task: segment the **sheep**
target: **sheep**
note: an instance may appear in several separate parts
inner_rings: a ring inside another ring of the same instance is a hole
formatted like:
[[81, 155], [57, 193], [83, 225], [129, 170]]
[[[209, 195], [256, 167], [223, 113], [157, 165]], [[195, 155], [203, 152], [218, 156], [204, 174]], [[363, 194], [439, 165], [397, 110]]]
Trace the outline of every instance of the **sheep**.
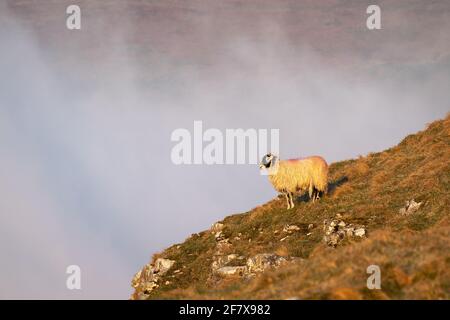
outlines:
[[299, 159], [279, 160], [277, 156], [270, 153], [264, 156], [260, 164], [260, 169], [266, 169], [268, 173], [270, 182], [277, 191], [285, 195], [287, 202], [287, 209], [294, 208], [293, 194], [299, 191], [308, 191], [310, 199], [314, 202], [319, 199], [321, 193], [326, 193], [328, 182], [328, 166], [325, 160], [321, 157], [315, 156]]

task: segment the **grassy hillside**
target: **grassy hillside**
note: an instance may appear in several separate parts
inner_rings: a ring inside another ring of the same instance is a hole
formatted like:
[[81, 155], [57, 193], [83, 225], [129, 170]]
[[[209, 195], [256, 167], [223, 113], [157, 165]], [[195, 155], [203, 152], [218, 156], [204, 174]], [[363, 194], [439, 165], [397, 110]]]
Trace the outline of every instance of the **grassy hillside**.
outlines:
[[[174, 260], [174, 265], [165, 273], [160, 275], [157, 288], [148, 292], [143, 285], [144, 277], [136, 277], [134, 298], [163, 299], [180, 298], [211, 299], [215, 298], [248, 299], [260, 298], [277, 299], [294, 298], [309, 299], [409, 299], [450, 298], [450, 194], [450, 116], [443, 120], [434, 122], [423, 131], [405, 138], [399, 145], [380, 153], [373, 153], [357, 159], [333, 163], [330, 167], [330, 192], [315, 204], [303, 197], [298, 199], [294, 209], [286, 211], [284, 198], [275, 199], [248, 212], [230, 216], [221, 221], [223, 229], [219, 239], [225, 239], [226, 245], [221, 244], [210, 229], [193, 235], [183, 243], [172, 246], [154, 257]], [[235, 253], [238, 257], [227, 265], [242, 265], [241, 261], [260, 253], [272, 253], [290, 260], [293, 256], [297, 259], [251, 277], [213, 275], [211, 264], [219, 258]], [[323, 226], [324, 221], [337, 217], [346, 223], [365, 227], [365, 237], [346, 237], [334, 248], [327, 245], [323, 239], [325, 234]], [[369, 290], [366, 286], [367, 277], [366, 268], [373, 263], [381, 268], [381, 290]], [[422, 203], [418, 211], [404, 216], [398, 212], [411, 199]], [[299, 227], [289, 232], [283, 231], [287, 224]]]

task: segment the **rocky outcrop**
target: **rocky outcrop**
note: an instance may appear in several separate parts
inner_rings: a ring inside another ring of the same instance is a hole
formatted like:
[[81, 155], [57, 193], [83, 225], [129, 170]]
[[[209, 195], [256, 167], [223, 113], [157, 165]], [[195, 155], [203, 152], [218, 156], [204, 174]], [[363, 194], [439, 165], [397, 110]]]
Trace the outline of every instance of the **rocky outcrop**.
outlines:
[[336, 247], [339, 243], [341, 241], [345, 238], [358, 237], [364, 237], [366, 234], [366, 230], [364, 226], [357, 226], [350, 224], [345, 223], [342, 219], [340, 215], [337, 215], [334, 219], [330, 220], [324, 220], [323, 225], [323, 229], [325, 233], [324, 238], [324, 242], [328, 245], [332, 247]]
[[148, 264], [143, 267], [138, 273], [136, 273], [132, 280], [132, 287], [136, 289], [136, 296], [133, 298], [140, 299], [146, 299], [151, 292], [155, 289], [159, 287], [159, 282], [162, 276], [174, 265], [175, 261], [163, 258], [159, 258], [155, 260], [154, 264]]
[[[287, 258], [271, 253], [261, 253], [245, 259], [245, 257], [234, 254], [223, 256], [216, 256], [211, 266], [212, 272], [213, 275], [226, 276], [235, 276], [237, 275], [246, 278], [254, 277], [255, 275], [271, 268], [277, 268], [286, 262], [294, 260], [294, 258]], [[234, 266], [230, 266], [230, 264], [235, 264]]]
[[286, 233], [290, 234], [294, 232], [298, 231], [301, 229], [296, 225], [290, 225], [288, 224], [284, 226], [282, 231]]
[[[241, 256], [235, 253], [227, 254], [223, 253], [232, 249], [232, 245], [224, 233], [225, 225], [219, 222], [213, 224], [210, 229], [210, 231], [214, 236], [216, 243], [216, 247], [211, 266], [211, 275], [224, 277], [231, 276], [238, 276], [246, 278], [249, 278], [270, 268], [276, 268], [289, 261], [295, 260], [292, 258], [287, 258], [271, 253], [262, 253], [249, 257]], [[291, 234], [300, 230], [299, 226], [286, 224], [281, 232]], [[237, 238], [240, 240], [240, 233]]]
[[227, 266], [234, 261], [238, 260], [242, 261], [246, 258], [242, 256], [238, 256], [237, 254], [231, 254], [222, 256], [218, 255], [214, 256], [213, 261], [211, 268], [213, 272], [214, 273], [221, 268], [225, 266]]
[[285, 258], [271, 253], [261, 253], [263, 254], [258, 254], [252, 257], [248, 258], [246, 264], [247, 270], [249, 274], [254, 274], [262, 272], [270, 268], [276, 268], [289, 261]]
[[217, 222], [212, 225], [210, 229], [212, 233], [216, 233], [222, 231], [224, 227], [224, 224]]
[[216, 255], [220, 255], [227, 251], [231, 246], [231, 242], [230, 244], [228, 237], [227, 239], [223, 231], [224, 227], [224, 224], [218, 222], [216, 223], [215, 223], [211, 226], [210, 231], [214, 236], [217, 243], [216, 246]]
[[232, 276], [234, 275], [243, 276], [247, 273], [247, 269], [246, 266], [227, 266], [217, 269], [215, 272], [216, 275], [225, 276]]
[[422, 204], [422, 202], [417, 203], [417, 202], [413, 199], [409, 201], [406, 201], [405, 206], [399, 210], [399, 213], [402, 215], [409, 215], [414, 213], [419, 210]]

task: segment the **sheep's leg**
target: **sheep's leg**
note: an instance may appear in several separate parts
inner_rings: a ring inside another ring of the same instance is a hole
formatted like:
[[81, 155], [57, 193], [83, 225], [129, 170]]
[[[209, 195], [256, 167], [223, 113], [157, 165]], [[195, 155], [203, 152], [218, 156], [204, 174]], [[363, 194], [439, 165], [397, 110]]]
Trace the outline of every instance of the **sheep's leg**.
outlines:
[[313, 199], [312, 200], [314, 204], [315, 198], [315, 189], [312, 184], [312, 182], [309, 187], [308, 194], [309, 192], [309, 199]]
[[290, 209], [290, 203], [289, 194], [288, 192], [284, 192], [286, 193], [282, 193], [285, 195], [287, 203], [287, 209]]
[[293, 193], [294, 192], [290, 192], [289, 194], [290, 196], [291, 208], [294, 208]]

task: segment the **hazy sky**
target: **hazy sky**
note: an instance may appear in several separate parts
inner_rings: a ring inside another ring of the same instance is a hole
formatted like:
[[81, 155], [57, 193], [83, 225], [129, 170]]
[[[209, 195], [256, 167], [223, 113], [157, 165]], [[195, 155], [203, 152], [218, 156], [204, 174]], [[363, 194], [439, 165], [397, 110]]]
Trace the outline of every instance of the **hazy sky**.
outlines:
[[[192, 132], [194, 120], [202, 120], [205, 128], [280, 129], [281, 158], [319, 154], [330, 163], [385, 149], [398, 143], [404, 136], [424, 128], [427, 123], [443, 117], [450, 109], [450, 54], [448, 33], [450, 7], [443, 1], [431, 1], [421, 7], [419, 1], [400, 2], [402, 6], [386, 1], [383, 31], [366, 31], [364, 2], [340, 1], [337, 11], [326, 10], [332, 1], [305, 1], [300, 9], [294, 1], [281, 1], [279, 7], [262, 0], [263, 5], [239, 5], [239, 1], [211, 2], [206, 9], [199, 1], [149, 1], [148, 8], [138, 1], [112, 1], [103, 6], [82, 1], [82, 31], [65, 30], [65, 1], [22, 2], [7, 1], [0, 4], [0, 298], [129, 298], [131, 277], [158, 251], [208, 227], [229, 214], [248, 211], [276, 196], [265, 176], [259, 176], [257, 165], [175, 165], [170, 161], [171, 133], [178, 128], [186, 128]], [[82, 274], [82, 290], [67, 291], [65, 269], [70, 264], [80, 265]], [[296, 13], [305, 15], [300, 27], [294, 23]], [[408, 15], [401, 24], [397, 22], [403, 11]], [[322, 6], [327, 13], [324, 19], [318, 17]]]

